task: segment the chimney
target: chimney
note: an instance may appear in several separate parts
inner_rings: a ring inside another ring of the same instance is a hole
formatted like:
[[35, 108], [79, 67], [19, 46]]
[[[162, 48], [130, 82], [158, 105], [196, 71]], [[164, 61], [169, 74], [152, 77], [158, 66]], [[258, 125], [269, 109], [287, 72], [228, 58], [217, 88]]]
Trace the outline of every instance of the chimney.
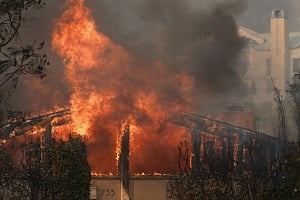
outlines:
[[285, 97], [285, 92], [287, 88], [287, 83], [289, 79], [291, 72], [289, 62], [289, 37], [288, 32], [286, 27], [287, 25], [287, 17], [285, 14], [284, 10], [280, 9], [276, 9], [272, 11], [271, 18], [271, 35], [270, 42], [271, 64], [271, 76], [275, 81], [276, 86], [280, 89], [282, 95]]

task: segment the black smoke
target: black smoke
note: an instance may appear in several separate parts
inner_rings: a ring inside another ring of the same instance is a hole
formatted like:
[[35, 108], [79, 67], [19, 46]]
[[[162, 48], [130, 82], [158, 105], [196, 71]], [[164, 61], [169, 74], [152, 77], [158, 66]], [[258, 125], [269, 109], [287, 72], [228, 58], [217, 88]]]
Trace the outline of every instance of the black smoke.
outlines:
[[240, 97], [245, 95], [245, 85], [242, 80], [245, 70], [245, 66], [241, 61], [241, 51], [245, 44], [244, 40], [237, 35], [238, 27], [235, 20], [235, 16], [242, 13], [246, 7], [246, 2], [242, 0], [204, 1], [172, 0], [145, 0], [139, 1], [102, 0], [88, 2], [89, 7], [94, 8], [93, 15], [98, 25], [99, 30], [137, 57], [142, 62], [148, 63], [160, 61], [166, 66], [174, 72], [185, 73], [193, 77], [195, 81], [195, 86], [191, 94], [195, 99], [203, 102], [202, 98], [204, 93], [207, 99], [214, 99], [221, 96]]
[[[145, 61], [162, 60], [174, 69], [179, 70], [186, 67], [191, 68], [191, 66], [179, 67], [179, 62], [171, 57], [176, 56], [182, 62], [187, 61], [195, 66], [202, 57], [214, 57], [206, 65], [211, 62], [216, 63], [210, 68], [192, 68], [191, 74], [195, 69], [197, 75], [203, 71], [211, 76], [201, 75], [198, 80], [198, 88], [195, 93], [206, 87], [209, 81], [208, 88], [215, 88], [219, 91], [228, 88], [222, 87], [223, 83], [234, 84], [240, 81], [237, 75], [244, 71], [243, 65], [227, 67], [231, 61], [234, 65], [238, 60], [224, 59], [228, 62], [226, 67], [218, 67], [217, 63], [222, 64], [222, 59], [213, 60], [220, 55], [224, 56], [222, 48], [211, 54], [219, 45], [208, 46], [214, 42], [209, 42], [208, 35], [214, 32], [213, 27], [220, 24], [224, 26], [227, 21], [235, 39], [235, 17], [240, 25], [247, 27], [259, 32], [269, 32], [270, 11], [275, 8], [284, 8], [289, 17], [289, 30], [294, 31], [300, 31], [299, 10], [300, 5], [298, 0], [246, 0], [202, 0], [163, 0], [159, 1], [155, 0], [150, 1], [144, 0], [129, 0], [125, 1], [117, 0], [87, 0], [87, 4], [92, 10], [100, 31], [101, 31]], [[56, 105], [67, 104], [70, 92], [64, 81], [64, 68], [62, 62], [55, 53], [51, 52], [51, 36], [55, 21], [64, 10], [64, 1], [58, 0], [47, 2], [43, 10], [32, 15], [32, 21], [24, 26], [21, 30], [19, 40], [24, 44], [44, 40], [46, 44], [46, 51], [51, 64], [47, 78], [41, 81], [42, 87], [50, 89], [33, 89], [29, 82], [25, 83], [21, 80], [17, 89], [9, 103], [9, 109], [14, 109], [30, 111], [53, 107], [48, 97], [55, 93]], [[203, 30], [209, 25], [213, 26], [204, 33], [208, 36], [199, 35], [199, 40], [194, 40], [198, 28]], [[238, 56], [240, 49], [233, 48], [228, 53], [230, 57]], [[239, 44], [233, 40], [221, 42], [220, 47], [229, 44]], [[219, 16], [215, 18], [216, 25], [210, 21], [214, 14], [219, 12]], [[172, 31], [182, 31], [169, 38]], [[215, 43], [224, 38], [221, 31], [221, 38], [215, 38]], [[184, 47], [182, 51], [170, 48], [172, 47]], [[180, 40], [181, 42], [172, 45], [172, 40]], [[189, 26], [195, 34], [185, 34], [190, 31]], [[193, 53], [197, 56], [192, 56], [194, 59], [189, 60]], [[202, 51], [206, 54], [199, 55]], [[222, 16], [226, 15], [226, 21]], [[197, 27], [203, 24], [203, 28]], [[182, 39], [187, 36], [191, 38]]]

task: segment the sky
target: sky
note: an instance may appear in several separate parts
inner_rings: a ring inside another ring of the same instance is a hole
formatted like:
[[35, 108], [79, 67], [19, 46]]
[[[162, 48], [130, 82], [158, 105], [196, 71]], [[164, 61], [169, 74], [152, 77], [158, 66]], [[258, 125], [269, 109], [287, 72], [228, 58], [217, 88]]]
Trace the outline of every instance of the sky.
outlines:
[[[50, 63], [48, 71], [48, 76], [42, 80], [36, 79], [32, 85], [32, 77], [23, 77], [8, 106], [9, 109], [31, 111], [50, 109], [56, 105], [64, 105], [68, 104], [69, 96], [71, 92], [64, 77], [64, 67], [61, 59], [51, 50], [51, 36], [55, 21], [60, 16], [64, 9], [64, 1], [60, 0], [52, 0], [47, 2], [43, 9], [29, 15], [33, 20], [22, 28], [19, 40], [22, 44], [45, 40], [45, 51], [49, 57]], [[99, 28], [117, 43], [127, 48], [134, 53], [139, 53], [146, 58], [152, 59], [150, 54], [152, 46], [147, 43], [140, 43], [140, 41], [152, 41], [156, 31], [157, 25], [156, 20], [163, 20], [155, 17], [160, 15], [164, 6], [173, 6], [173, 4], [164, 4], [162, 0], [158, 1], [138, 0], [123, 1], [119, 0], [86, 0], [87, 6], [92, 9], [92, 14]], [[300, 5], [299, 0], [185, 0], [195, 10], [199, 12], [205, 12], [215, 3], [220, 4], [224, 2], [228, 4], [232, 3], [233, 6], [228, 6], [229, 11], [234, 14], [237, 24], [254, 30], [258, 32], [269, 32], [269, 21], [272, 10], [276, 8], [283, 8], [288, 14], [289, 19], [288, 26], [290, 31], [300, 31]], [[152, 4], [148, 2], [157, 2]], [[154, 51], [153, 55], [157, 56]]]
[[247, 2], [248, 6], [245, 12], [237, 18], [238, 23], [242, 26], [248, 27], [258, 32], [269, 32], [269, 22], [272, 10], [277, 8], [284, 9], [288, 16], [288, 27], [290, 31], [300, 32], [300, 4], [299, 0], [248, 0]]

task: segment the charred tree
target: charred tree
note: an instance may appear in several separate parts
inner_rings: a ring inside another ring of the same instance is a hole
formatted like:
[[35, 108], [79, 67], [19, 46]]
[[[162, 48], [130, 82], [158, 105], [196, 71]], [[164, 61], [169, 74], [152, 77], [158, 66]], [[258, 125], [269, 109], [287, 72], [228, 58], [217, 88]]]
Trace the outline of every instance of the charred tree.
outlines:
[[277, 113], [278, 125], [278, 136], [280, 140], [280, 143], [277, 149], [278, 164], [280, 167], [284, 167], [285, 158], [287, 153], [287, 148], [288, 148], [287, 144], [288, 134], [286, 116], [286, 109], [283, 103], [283, 98], [281, 94], [279, 89], [276, 87], [275, 82], [273, 79], [271, 79], [272, 83], [272, 89], [274, 93], [274, 100], [276, 108]]
[[300, 144], [300, 74], [296, 74], [294, 77], [294, 78], [293, 82], [289, 84], [288, 91], [290, 95], [289, 98], [290, 96], [291, 103], [293, 107], [294, 120], [296, 125], [297, 131], [297, 142], [299, 146]]
[[49, 63], [45, 54], [39, 52], [43, 47], [44, 43], [29, 45], [23, 45], [19, 47], [15, 46], [9, 46], [12, 41], [20, 37], [19, 30], [24, 23], [29, 22], [28, 13], [33, 9], [42, 8], [45, 3], [41, 0], [25, 0], [18, 1], [14, 0], [2, 0], [0, 3], [0, 90], [1, 88], [0, 97], [0, 123], [3, 117], [6, 113], [6, 104], [12, 92], [14, 92], [18, 83], [19, 77], [24, 74], [31, 74], [39, 77], [44, 78], [46, 74], [46, 67]]
[[129, 151], [130, 131], [130, 127], [129, 123], [126, 123], [124, 132], [122, 133], [121, 140], [121, 145], [120, 154], [118, 162], [118, 173], [121, 178], [122, 182], [122, 190], [121, 188], [122, 194], [122, 200], [128, 200], [130, 199], [129, 194]]
[[194, 177], [198, 177], [200, 174], [200, 165], [201, 167], [200, 158], [200, 150], [201, 140], [200, 131], [201, 131], [200, 127], [195, 127], [192, 131], [192, 165], [192, 174]]

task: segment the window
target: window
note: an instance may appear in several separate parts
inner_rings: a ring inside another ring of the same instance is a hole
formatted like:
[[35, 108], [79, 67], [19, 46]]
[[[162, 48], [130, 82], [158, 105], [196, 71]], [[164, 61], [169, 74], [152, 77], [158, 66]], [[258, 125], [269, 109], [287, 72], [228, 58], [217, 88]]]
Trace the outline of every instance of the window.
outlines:
[[270, 94], [272, 90], [272, 86], [271, 81], [270, 79], [267, 79], [266, 84], [266, 90], [267, 94]]
[[251, 85], [250, 91], [251, 89], [251, 94], [255, 95], [257, 91], [256, 86], [256, 82], [252, 82]]
[[266, 59], [266, 74], [267, 76], [271, 76], [271, 69], [272, 71], [271, 67], [272, 69], [271, 63], [271, 59]]
[[295, 73], [299, 74], [300, 72], [300, 58], [293, 58], [293, 73]]

